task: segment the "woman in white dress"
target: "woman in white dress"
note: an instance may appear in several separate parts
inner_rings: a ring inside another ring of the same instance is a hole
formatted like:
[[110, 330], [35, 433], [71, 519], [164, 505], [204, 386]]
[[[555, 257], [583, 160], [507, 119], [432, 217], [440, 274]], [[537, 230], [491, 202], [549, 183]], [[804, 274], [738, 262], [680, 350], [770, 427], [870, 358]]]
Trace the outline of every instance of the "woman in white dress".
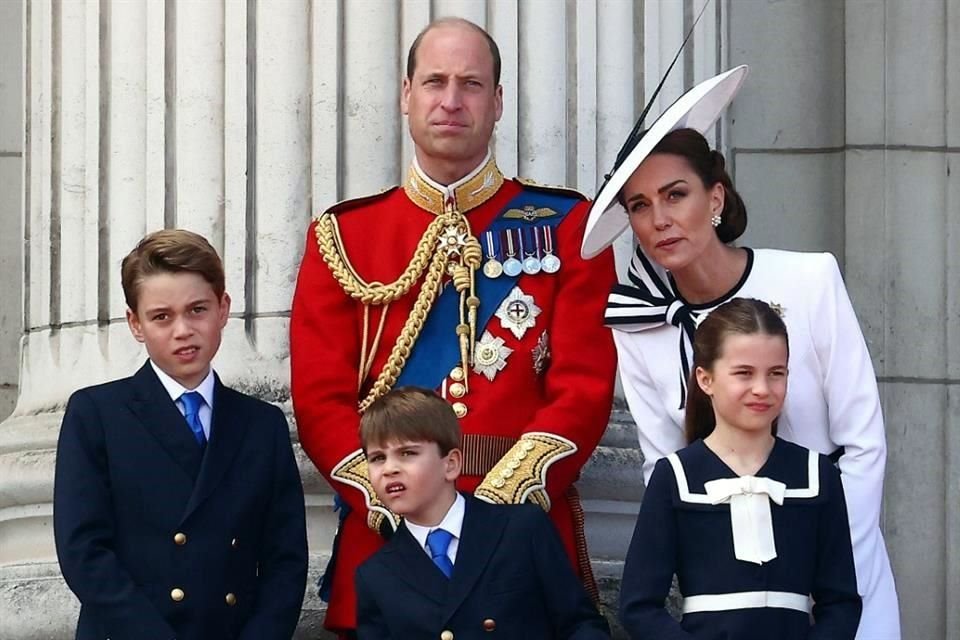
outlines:
[[606, 321], [614, 330], [624, 393], [638, 430], [647, 481], [657, 461], [685, 446], [683, 425], [692, 336], [698, 321], [715, 307], [736, 296], [763, 300], [782, 313], [790, 335], [789, 392], [779, 423], [779, 437], [837, 459], [847, 502], [859, 593], [863, 596], [863, 610], [857, 640], [899, 640], [900, 634], [898, 604], [891, 567], [879, 525], [886, 452], [885, 433], [874, 369], [835, 258], [830, 253], [803, 253], [732, 246], [747, 226], [746, 208], [727, 174], [723, 155], [711, 149], [703, 135], [742, 84], [747, 68], [740, 67], [698, 85], [668, 109], [640, 139], [630, 141], [594, 203], [581, 250], [586, 258], [597, 254], [629, 226], [638, 244], [629, 269], [628, 282], [618, 285], [610, 295]]

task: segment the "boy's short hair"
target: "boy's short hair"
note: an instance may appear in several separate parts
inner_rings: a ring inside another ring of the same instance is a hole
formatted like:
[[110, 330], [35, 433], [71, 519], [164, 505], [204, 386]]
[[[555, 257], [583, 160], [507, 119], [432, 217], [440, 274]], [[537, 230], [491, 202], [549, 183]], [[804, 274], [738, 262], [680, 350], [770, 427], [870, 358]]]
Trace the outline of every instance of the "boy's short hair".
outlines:
[[460, 446], [460, 425], [452, 407], [433, 391], [418, 387], [409, 386], [394, 389], [370, 405], [360, 419], [360, 439], [365, 452], [369, 446], [382, 445], [392, 441], [407, 442], [436, 442], [442, 456], [446, 456], [451, 450]]
[[136, 312], [140, 286], [144, 279], [155, 274], [185, 272], [196, 273], [211, 285], [218, 299], [222, 297], [225, 291], [225, 278], [223, 264], [217, 252], [203, 236], [186, 230], [178, 229], [165, 229], [148, 234], [137, 245], [122, 261], [121, 270], [121, 279], [125, 300], [131, 311]]

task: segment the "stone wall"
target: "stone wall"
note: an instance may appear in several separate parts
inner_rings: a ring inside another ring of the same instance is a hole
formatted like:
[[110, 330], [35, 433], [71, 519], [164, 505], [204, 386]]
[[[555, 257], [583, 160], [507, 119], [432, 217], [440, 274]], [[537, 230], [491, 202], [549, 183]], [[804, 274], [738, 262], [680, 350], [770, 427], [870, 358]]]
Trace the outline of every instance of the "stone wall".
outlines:
[[752, 214], [747, 244], [832, 252], [838, 257], [878, 374], [887, 429], [888, 454], [882, 523], [900, 597], [904, 640], [960, 639], [960, 613], [950, 603], [960, 602], [960, 471], [960, 277], [960, 178], [957, 171], [960, 148], [960, 82], [960, 1], [847, 0], [843, 2], [734, 2], [725, 16], [732, 63], [750, 63], [751, 77], [730, 111], [730, 141], [737, 182]]
[[[503, 171], [593, 191], [704, 0], [320, 0], [200, 2], [0, 1], [0, 396], [0, 418], [18, 401], [13, 417], [0, 424], [0, 638], [49, 640], [69, 637], [77, 604], [57, 574], [50, 529], [52, 465], [61, 408], [70, 390], [132, 371], [144, 357], [125, 329], [117, 275], [119, 259], [148, 229], [182, 225], [208, 235], [224, 256], [235, 307], [216, 366], [230, 383], [288, 408], [286, 327], [293, 282], [309, 216], [331, 203], [398, 182], [412, 151], [396, 104], [404, 50], [431, 16], [460, 14], [488, 27], [503, 49], [505, 111], [494, 142]], [[883, 525], [900, 590], [905, 640], [960, 638], [960, 555], [960, 394], [960, 295], [958, 143], [960, 90], [960, 0], [713, 1], [653, 111], [658, 113], [693, 82], [744, 61], [753, 68], [743, 92], [711, 138], [726, 152], [752, 216], [747, 244], [834, 252], [840, 260], [879, 374], [888, 428], [889, 455]], [[580, 481], [596, 570], [611, 604], [642, 488], [632, 423], [619, 404], [610, 428]], [[313, 576], [325, 561], [333, 529], [329, 489], [301, 452], [301, 470], [308, 496]], [[298, 637], [316, 637], [321, 611], [311, 589]], [[631, 247], [627, 238], [616, 247], [622, 265]]]
[[[26, 138], [23, 157], [14, 158], [23, 169], [22, 246], [3, 247], [18, 262], [5, 268], [4, 285], [24, 288], [24, 309], [2, 333], [11, 354], [22, 335], [17, 408], [0, 427], [0, 637], [19, 640], [66, 638], [75, 619], [76, 603], [59, 577], [51, 536], [52, 475], [59, 421], [66, 398], [76, 388], [133, 372], [145, 355], [127, 332], [118, 275], [120, 258], [149, 230], [176, 225], [207, 236], [224, 258], [233, 310], [215, 366], [227, 384], [279, 404], [289, 414], [287, 323], [293, 285], [311, 215], [339, 200], [376, 191], [400, 180], [413, 152], [397, 106], [403, 53], [430, 17], [457, 13], [486, 26], [502, 46], [505, 113], [496, 131], [495, 150], [504, 171], [551, 183], [570, 183], [592, 192], [631, 125], [637, 100], [660, 75], [684, 25], [684, 6], [664, 7], [645, 17], [643, 6], [624, 2], [423, 2], [419, 1], [309, 2], [70, 2], [37, 0], [3, 4], [4, 10], [21, 16]], [[638, 472], [636, 445], [625, 427], [613, 428], [582, 480], [591, 538], [607, 576], [616, 578], [642, 490]], [[306, 493], [313, 578], [325, 564], [335, 526], [329, 489], [295, 442]], [[676, 93], [693, 75], [713, 73], [713, 49], [703, 46], [669, 88]], [[299, 635], [316, 635], [323, 611], [310, 588]], [[665, 54], [641, 57], [640, 39]], [[4, 207], [5, 220], [20, 218], [16, 207]]]

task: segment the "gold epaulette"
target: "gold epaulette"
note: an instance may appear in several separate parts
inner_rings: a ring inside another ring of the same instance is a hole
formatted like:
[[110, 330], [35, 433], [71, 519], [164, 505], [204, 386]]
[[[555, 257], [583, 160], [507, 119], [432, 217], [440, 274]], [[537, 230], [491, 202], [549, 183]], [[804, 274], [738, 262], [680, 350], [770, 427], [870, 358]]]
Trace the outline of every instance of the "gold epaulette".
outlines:
[[525, 502], [533, 502], [549, 512], [551, 504], [546, 489], [546, 478], [549, 467], [556, 461], [574, 454], [579, 449], [572, 441], [559, 435], [542, 432], [530, 432], [523, 435], [507, 453], [490, 471], [475, 491], [475, 496], [488, 502], [499, 504], [517, 504]]
[[323, 214], [319, 214], [314, 218], [317, 219], [324, 214], [337, 214], [357, 208], [362, 205], [370, 203], [385, 197], [398, 188], [397, 184], [386, 188], [379, 192], [364, 196], [342, 200], [325, 210]]
[[399, 517], [388, 509], [378, 498], [370, 481], [367, 460], [362, 450], [358, 449], [347, 456], [331, 470], [331, 476], [333, 480], [346, 484], [360, 491], [364, 497], [365, 502], [368, 509], [367, 523], [370, 528], [379, 532], [380, 527], [384, 520], [388, 521], [395, 531], [399, 524]]
[[586, 195], [574, 189], [568, 187], [556, 185], [547, 185], [538, 183], [530, 179], [519, 177], [515, 177], [513, 180], [525, 188], [537, 191], [562, 194], [576, 199], [585, 201], [589, 199]]

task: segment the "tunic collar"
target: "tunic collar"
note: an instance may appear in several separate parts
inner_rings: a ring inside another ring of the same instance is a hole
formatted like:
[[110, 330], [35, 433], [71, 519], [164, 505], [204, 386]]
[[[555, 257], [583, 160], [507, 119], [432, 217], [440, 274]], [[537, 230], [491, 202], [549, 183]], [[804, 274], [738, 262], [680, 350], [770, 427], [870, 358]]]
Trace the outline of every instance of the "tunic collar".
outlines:
[[489, 200], [502, 186], [504, 179], [489, 150], [484, 160], [476, 168], [463, 178], [449, 185], [442, 185], [433, 180], [424, 173], [415, 158], [412, 162], [403, 188], [410, 199], [421, 208], [436, 215], [444, 212], [444, 205], [448, 204], [461, 213], [465, 213]]

